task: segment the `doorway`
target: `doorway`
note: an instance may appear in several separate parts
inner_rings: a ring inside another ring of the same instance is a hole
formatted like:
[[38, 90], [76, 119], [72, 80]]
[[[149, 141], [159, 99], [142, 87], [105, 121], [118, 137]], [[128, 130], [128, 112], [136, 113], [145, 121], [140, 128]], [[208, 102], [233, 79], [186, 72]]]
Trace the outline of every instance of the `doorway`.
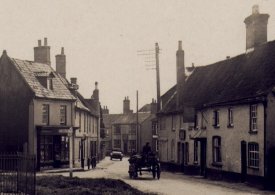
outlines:
[[247, 169], [247, 143], [245, 141], [241, 141], [241, 180], [242, 182], [246, 181]]
[[200, 156], [201, 160], [200, 158], [201, 170], [200, 172], [201, 176], [207, 177], [206, 176], [206, 158], [207, 154], [206, 156], [207, 150], [207, 140], [205, 139], [201, 139], [200, 141], [201, 145], [200, 143], [201, 147], [201, 154]]

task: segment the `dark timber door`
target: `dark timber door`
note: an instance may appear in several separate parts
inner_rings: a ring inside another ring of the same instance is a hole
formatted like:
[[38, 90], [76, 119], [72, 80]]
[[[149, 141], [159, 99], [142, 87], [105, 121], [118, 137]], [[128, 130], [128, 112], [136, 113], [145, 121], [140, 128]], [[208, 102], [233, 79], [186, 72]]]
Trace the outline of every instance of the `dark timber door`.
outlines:
[[247, 145], [245, 141], [241, 141], [241, 178], [243, 183], [246, 179], [247, 171]]
[[206, 155], [207, 149], [206, 151], [207, 143], [206, 139], [202, 139], [200, 143], [201, 143], [201, 156], [200, 154], [201, 160], [200, 158], [201, 162], [200, 162], [201, 164], [201, 174], [202, 176], [206, 176]]

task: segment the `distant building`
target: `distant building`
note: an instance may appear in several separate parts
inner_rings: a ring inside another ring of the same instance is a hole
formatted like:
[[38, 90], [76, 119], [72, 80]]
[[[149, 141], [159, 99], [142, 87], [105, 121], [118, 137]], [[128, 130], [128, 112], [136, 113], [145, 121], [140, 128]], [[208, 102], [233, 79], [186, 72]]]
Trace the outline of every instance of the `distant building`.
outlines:
[[[109, 140], [108, 147], [107, 151], [109, 152], [113, 149], [117, 149], [122, 151], [126, 154], [130, 154], [133, 151], [141, 152], [143, 146], [147, 142], [152, 143], [152, 134], [151, 119], [155, 116], [149, 112], [139, 112], [137, 118], [137, 114], [130, 110], [130, 100], [126, 97], [123, 102], [123, 114], [103, 114], [103, 119], [105, 127], [107, 133], [106, 135]], [[107, 111], [102, 111], [105, 112]]]

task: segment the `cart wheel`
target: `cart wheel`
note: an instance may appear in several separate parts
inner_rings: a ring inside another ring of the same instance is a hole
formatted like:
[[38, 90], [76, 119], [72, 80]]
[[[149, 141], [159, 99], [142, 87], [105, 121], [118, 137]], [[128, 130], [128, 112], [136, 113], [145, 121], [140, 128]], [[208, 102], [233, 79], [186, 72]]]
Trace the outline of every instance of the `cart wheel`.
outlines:
[[156, 177], [156, 168], [157, 167], [153, 166], [152, 171], [152, 175], [155, 180]]
[[134, 174], [133, 177], [136, 178], [138, 177], [138, 172], [136, 171], [132, 174]]
[[157, 168], [157, 178], [160, 179], [160, 171], [161, 173], [160, 169], [160, 165], [158, 163]]

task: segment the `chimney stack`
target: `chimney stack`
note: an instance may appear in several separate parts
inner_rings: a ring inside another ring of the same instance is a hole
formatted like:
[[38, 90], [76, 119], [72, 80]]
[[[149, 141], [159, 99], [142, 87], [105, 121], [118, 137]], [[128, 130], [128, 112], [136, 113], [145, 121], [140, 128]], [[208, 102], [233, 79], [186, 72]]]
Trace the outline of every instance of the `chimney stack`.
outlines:
[[98, 82], [95, 82], [95, 88], [93, 92], [92, 98], [96, 99], [94, 100], [99, 100], [99, 93], [98, 86]]
[[72, 84], [77, 85], [77, 78], [76, 77], [72, 77], [71, 79], [70, 77], [71, 83]]
[[258, 46], [267, 42], [267, 25], [269, 17], [269, 15], [267, 14], [260, 14], [258, 5], [254, 5], [252, 8], [252, 14], [246, 18], [245, 18], [244, 22], [246, 25], [246, 50], [257, 47]]
[[47, 45], [47, 38], [44, 38], [44, 46], [41, 45], [41, 40], [38, 40], [38, 46], [36, 47], [34, 47], [34, 61], [39, 63], [43, 63], [46, 64], [51, 65], [50, 56], [50, 46]]
[[130, 101], [128, 96], [126, 97], [125, 98], [123, 102], [123, 114], [126, 114], [133, 113], [133, 110], [130, 110]]
[[109, 114], [109, 110], [107, 106], [103, 106], [102, 113], [103, 114]]
[[182, 89], [183, 91], [183, 86], [185, 82], [186, 75], [185, 74], [184, 54], [184, 50], [182, 48], [182, 41], [178, 41], [178, 49], [176, 53], [176, 66], [177, 80], [177, 107], [181, 104], [180, 100]]
[[61, 50], [61, 54], [59, 54], [55, 56], [56, 58], [56, 72], [60, 74], [63, 78], [66, 78], [66, 55], [64, 53], [64, 47], [62, 47]]

